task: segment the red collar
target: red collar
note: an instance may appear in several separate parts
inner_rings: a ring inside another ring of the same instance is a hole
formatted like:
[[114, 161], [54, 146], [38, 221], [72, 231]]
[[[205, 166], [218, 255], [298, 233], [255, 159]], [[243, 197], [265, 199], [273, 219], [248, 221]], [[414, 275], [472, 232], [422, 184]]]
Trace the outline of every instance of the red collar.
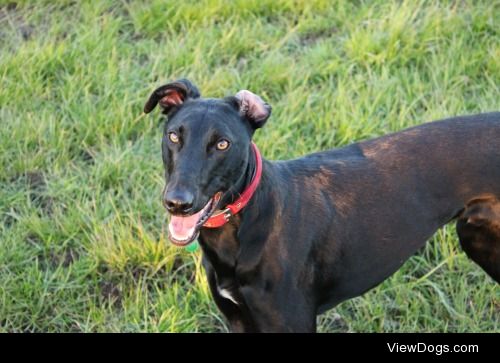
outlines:
[[235, 215], [240, 211], [248, 204], [260, 182], [262, 171], [262, 158], [260, 153], [256, 145], [252, 142], [251, 146], [254, 152], [256, 161], [256, 167], [254, 175], [252, 180], [248, 187], [244, 191], [240, 196], [234, 203], [227, 205], [225, 209], [209, 217], [207, 221], [203, 225], [203, 227], [212, 228], [217, 228], [222, 226], [228, 222], [231, 216]]

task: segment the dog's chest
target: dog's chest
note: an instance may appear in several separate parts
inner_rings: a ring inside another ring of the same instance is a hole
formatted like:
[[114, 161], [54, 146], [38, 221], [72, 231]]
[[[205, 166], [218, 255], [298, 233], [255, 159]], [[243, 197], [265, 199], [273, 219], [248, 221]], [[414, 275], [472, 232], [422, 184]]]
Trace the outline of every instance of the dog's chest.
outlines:
[[236, 279], [234, 275], [225, 273], [223, 271], [215, 272], [216, 280], [216, 288], [217, 292], [221, 297], [230, 302], [236, 305], [240, 305], [243, 300], [239, 291], [239, 287]]
[[234, 292], [227, 288], [222, 288], [218, 286], [217, 288], [218, 292], [223, 298], [228, 300], [237, 305], [241, 304], [238, 301]]

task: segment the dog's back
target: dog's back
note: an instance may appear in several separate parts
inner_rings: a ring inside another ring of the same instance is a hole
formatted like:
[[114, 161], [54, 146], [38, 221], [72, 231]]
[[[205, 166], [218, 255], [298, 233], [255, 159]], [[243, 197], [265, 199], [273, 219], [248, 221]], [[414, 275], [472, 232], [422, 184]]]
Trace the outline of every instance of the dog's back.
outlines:
[[[312, 154], [299, 159], [276, 163], [282, 180], [287, 180], [286, 192], [294, 201], [293, 205], [301, 205], [300, 211], [285, 211], [284, 219], [300, 221], [300, 225], [310, 226], [307, 232], [315, 234], [315, 239], [319, 241], [317, 253], [320, 257], [316, 263], [334, 267], [330, 276], [332, 294], [323, 298], [329, 302], [322, 310], [352, 296], [356, 296], [378, 284], [395, 271], [442, 226], [455, 218], [462, 211], [469, 200], [486, 193], [500, 196], [500, 113], [487, 113], [432, 122], [382, 137], [341, 148]], [[291, 234], [303, 240], [301, 227], [289, 226]]]

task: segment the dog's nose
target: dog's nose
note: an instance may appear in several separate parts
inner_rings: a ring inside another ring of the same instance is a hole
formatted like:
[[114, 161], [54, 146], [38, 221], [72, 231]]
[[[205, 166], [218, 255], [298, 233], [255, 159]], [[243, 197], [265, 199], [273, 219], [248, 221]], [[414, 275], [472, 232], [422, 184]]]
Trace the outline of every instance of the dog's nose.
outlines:
[[187, 191], [180, 191], [172, 190], [167, 192], [164, 196], [164, 205], [167, 210], [171, 213], [181, 213], [185, 214], [190, 212], [193, 207], [194, 198], [193, 194]]

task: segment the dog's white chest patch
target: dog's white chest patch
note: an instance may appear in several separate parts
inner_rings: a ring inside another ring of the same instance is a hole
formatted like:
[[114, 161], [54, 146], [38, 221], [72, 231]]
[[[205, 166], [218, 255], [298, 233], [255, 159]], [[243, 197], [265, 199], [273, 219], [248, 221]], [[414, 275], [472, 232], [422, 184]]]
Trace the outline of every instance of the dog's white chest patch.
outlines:
[[218, 287], [217, 289], [219, 293], [222, 297], [231, 301], [235, 304], [238, 305], [238, 303], [233, 297], [229, 291], [230, 290], [224, 289], [222, 289]]

